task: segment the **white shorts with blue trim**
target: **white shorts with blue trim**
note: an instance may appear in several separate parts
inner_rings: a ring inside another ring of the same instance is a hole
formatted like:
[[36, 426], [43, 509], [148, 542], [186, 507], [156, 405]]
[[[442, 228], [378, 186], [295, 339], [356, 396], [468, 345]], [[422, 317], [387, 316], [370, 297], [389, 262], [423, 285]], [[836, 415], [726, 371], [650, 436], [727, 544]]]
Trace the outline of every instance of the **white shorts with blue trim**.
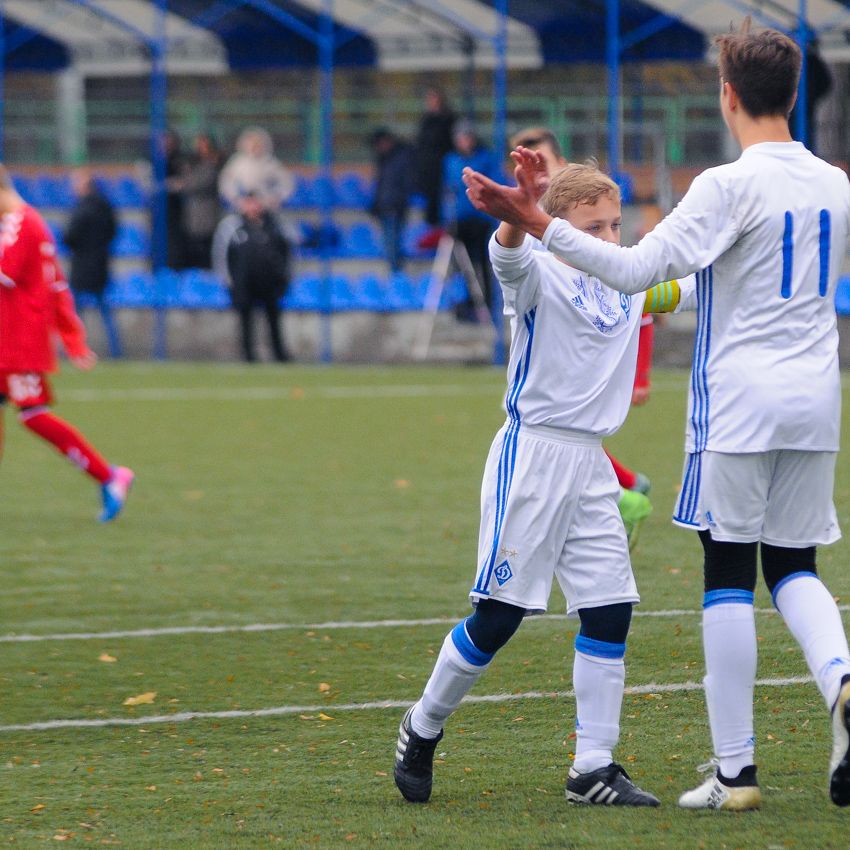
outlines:
[[490, 450], [483, 478], [477, 578], [469, 596], [474, 604], [480, 599], [495, 599], [536, 612], [546, 611], [554, 576], [566, 597], [568, 614], [574, 615], [579, 609], [640, 600], [631, 567], [626, 536], [618, 509], [619, 487], [613, 469], [596, 436], [541, 426], [527, 426], [509, 420], [496, 436]]
[[784, 449], [757, 453], [735, 454], [707, 451], [686, 455], [681, 491], [673, 517], [674, 524], [698, 530], [710, 529], [713, 540], [726, 542], [759, 542], [790, 548], [803, 548], [835, 542], [841, 536], [833, 500], [833, 489], [836, 452], [801, 451]]

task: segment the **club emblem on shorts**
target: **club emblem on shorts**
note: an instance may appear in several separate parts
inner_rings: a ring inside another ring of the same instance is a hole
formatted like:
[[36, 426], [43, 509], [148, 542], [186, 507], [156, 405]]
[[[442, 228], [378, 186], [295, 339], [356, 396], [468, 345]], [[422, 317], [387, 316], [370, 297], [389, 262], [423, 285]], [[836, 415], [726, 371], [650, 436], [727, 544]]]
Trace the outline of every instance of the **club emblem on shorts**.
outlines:
[[494, 572], [495, 577], [499, 586], [502, 586], [514, 576], [509, 562], [506, 560], [497, 566]]

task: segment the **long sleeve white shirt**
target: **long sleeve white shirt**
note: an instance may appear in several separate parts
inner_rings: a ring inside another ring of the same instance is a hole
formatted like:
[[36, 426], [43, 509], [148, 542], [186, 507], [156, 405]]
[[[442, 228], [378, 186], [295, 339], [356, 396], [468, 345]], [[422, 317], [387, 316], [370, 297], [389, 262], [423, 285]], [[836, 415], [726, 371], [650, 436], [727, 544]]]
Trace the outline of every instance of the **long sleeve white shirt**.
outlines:
[[697, 327], [691, 377], [686, 450], [742, 453], [782, 449], [837, 451], [839, 443], [840, 396], [834, 292], [850, 229], [850, 185], [844, 172], [815, 157], [798, 142], [757, 144], [747, 148], [736, 162], [707, 170], [696, 179], [676, 209], [634, 247], [620, 248], [584, 234], [557, 218], [549, 226], [541, 241], [555, 255], [611, 282], [612, 287], [628, 294], [643, 291], [658, 281], [697, 273]]

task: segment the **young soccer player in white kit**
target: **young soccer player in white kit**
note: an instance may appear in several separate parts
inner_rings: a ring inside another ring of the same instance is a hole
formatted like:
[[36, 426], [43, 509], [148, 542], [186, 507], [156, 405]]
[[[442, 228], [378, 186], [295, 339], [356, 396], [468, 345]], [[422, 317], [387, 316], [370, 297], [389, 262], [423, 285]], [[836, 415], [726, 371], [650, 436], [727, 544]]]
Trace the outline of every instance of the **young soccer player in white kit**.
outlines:
[[[491, 262], [502, 289], [512, 331], [506, 423], [494, 439], [484, 472], [477, 575], [470, 595], [476, 612], [456, 626], [446, 638], [421, 699], [404, 715], [399, 732], [394, 777], [401, 794], [410, 802], [425, 802], [431, 797], [433, 750], [442, 737], [444, 723], [527, 615], [546, 611], [554, 576], [567, 598], [567, 612], [580, 618], [573, 673], [577, 708], [576, 759], [567, 779], [566, 797], [573, 802], [657, 807], [658, 799], [635, 786], [611, 755], [617, 742], [625, 674], [624, 657], [633, 604], [639, 599], [630, 564], [625, 530], [617, 508], [620, 487], [600, 443], [620, 427], [629, 409], [644, 296], [621, 295], [593, 277], [567, 265], [545, 251], [534, 251], [522, 232], [503, 223], [490, 242]], [[594, 167], [572, 164], [553, 178], [541, 202], [550, 212], [559, 211], [577, 227], [601, 241], [619, 242], [620, 202], [618, 186]]]
[[722, 115], [743, 152], [737, 161], [702, 173], [675, 210], [634, 248], [621, 248], [589, 238], [565, 221], [549, 217], [535, 206], [529, 170], [537, 167], [535, 154], [519, 152], [518, 189], [502, 187], [471, 173], [466, 176], [470, 198], [483, 209], [536, 235], [556, 255], [597, 275], [624, 293], [637, 293], [659, 279], [697, 272], [698, 323], [690, 388], [684, 479], [674, 521], [698, 531], [706, 554], [703, 635], [706, 668], [705, 691], [715, 756], [714, 776], [679, 798], [681, 807], [736, 810], [758, 808], [761, 801], [754, 762], [753, 694], [757, 655], [753, 602], [759, 546], [763, 574], [776, 606], [800, 646], [832, 716], [833, 750], [829, 767], [829, 794], [836, 805], [850, 806], [850, 654], [838, 607], [816, 573], [815, 548], [840, 537], [832, 497], [835, 460], [839, 445], [840, 389], [834, 292], [850, 229], [850, 186], [844, 173], [819, 159], [790, 137], [787, 118], [794, 102], [802, 57], [795, 43], [777, 31], [749, 32], [749, 20], [740, 31], [719, 37]]

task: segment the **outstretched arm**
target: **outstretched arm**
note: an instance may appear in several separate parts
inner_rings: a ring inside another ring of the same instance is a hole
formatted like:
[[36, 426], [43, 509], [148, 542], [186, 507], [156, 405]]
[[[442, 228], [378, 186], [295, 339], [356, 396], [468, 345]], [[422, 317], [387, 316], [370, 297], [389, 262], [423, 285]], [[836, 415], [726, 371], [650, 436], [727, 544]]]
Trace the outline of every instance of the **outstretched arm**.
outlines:
[[[540, 155], [535, 153], [535, 159], [529, 166], [525, 166], [531, 178], [528, 188], [535, 198], [536, 205], [544, 193], [548, 183], [548, 173], [546, 163]], [[496, 240], [503, 247], [512, 248], [521, 246], [526, 236], [526, 231], [520, 227], [503, 220], [496, 233]], [[514, 175], [518, 185], [525, 175], [523, 163], [519, 157], [514, 156], [515, 151], [511, 156], [515, 163]], [[466, 182], [466, 172], [463, 180]], [[486, 180], [486, 176], [480, 175]]]

